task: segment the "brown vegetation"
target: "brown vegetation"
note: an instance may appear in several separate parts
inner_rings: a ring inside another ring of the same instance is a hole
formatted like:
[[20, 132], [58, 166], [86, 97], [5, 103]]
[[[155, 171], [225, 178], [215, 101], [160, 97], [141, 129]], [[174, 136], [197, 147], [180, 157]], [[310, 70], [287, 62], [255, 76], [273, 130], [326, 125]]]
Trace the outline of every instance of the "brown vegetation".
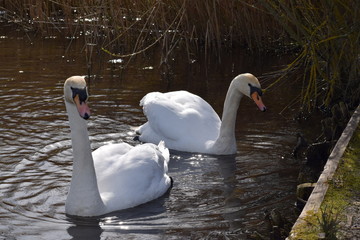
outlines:
[[10, 21], [21, 25], [27, 30], [35, 30], [42, 34], [56, 33], [73, 37], [84, 36], [86, 43], [87, 57], [91, 58], [94, 48], [101, 49], [110, 54], [125, 58], [144, 52], [156, 45], [162, 49], [161, 63], [166, 63], [175, 48], [186, 49], [189, 57], [202, 49], [206, 55], [220, 55], [221, 51], [242, 47], [257, 53], [271, 52], [277, 53], [289, 50], [297, 54], [287, 68], [282, 71], [279, 80], [286, 74], [293, 74], [296, 69], [301, 71], [298, 75], [303, 79], [301, 101], [304, 110], [311, 110], [318, 106], [327, 106], [342, 99], [352, 106], [358, 105], [360, 96], [359, 67], [360, 8], [356, 0], [342, 1], [338, 0], [330, 1], [325, 0], [313, 1], [292, 1], [216, 0], [193, 1], [189, 0], [174, 0], [170, 1], [158, 0], [141, 1], [83, 0], [1, 0], [0, 7], [7, 12], [4, 16]]
[[356, 1], [333, 1], [322, 0], [318, 1], [279, 1], [276, 5], [274, 1], [263, 1], [263, 5], [274, 17], [283, 28], [301, 49], [296, 59], [288, 65], [287, 72], [299, 68], [302, 72], [303, 84], [301, 100], [304, 107], [310, 110], [319, 105], [331, 105], [335, 102], [346, 101], [353, 110], [359, 104], [360, 84], [359, 74], [360, 70], [360, 46], [358, 43], [360, 39], [360, 8]]
[[21, 21], [24, 26], [40, 30], [47, 33], [57, 31], [75, 36], [80, 33], [93, 35], [97, 37], [109, 37], [103, 47], [112, 51], [111, 43], [133, 46], [127, 51], [114, 51], [121, 55], [129, 55], [147, 49], [155, 43], [162, 45], [164, 51], [170, 51], [175, 46], [181, 44], [192, 50], [203, 46], [207, 50], [217, 54], [223, 47], [246, 46], [253, 50], [260, 50], [268, 48], [281, 37], [286, 35], [273, 18], [259, 4], [253, 5], [252, 1], [214, 0], [197, 1], [185, 0], [161, 1], [157, 0], [143, 1], [132, 1], [128, 0], [118, 1], [104, 0], [100, 1], [90, 0], [83, 1], [69, 0], [54, 0], [50, 1], [32, 0], [3, 0], [3, 8], [14, 14], [13, 17]]

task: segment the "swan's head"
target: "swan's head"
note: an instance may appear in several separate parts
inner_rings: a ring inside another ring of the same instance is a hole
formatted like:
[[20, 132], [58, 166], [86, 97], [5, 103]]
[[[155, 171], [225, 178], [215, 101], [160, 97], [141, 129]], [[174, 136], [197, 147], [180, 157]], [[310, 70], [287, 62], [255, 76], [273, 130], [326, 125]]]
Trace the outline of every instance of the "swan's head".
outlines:
[[253, 100], [261, 111], [266, 111], [266, 108], [262, 101], [261, 96], [262, 96], [262, 92], [259, 80], [253, 75], [249, 73], [239, 74], [234, 80], [237, 82], [239, 91]]
[[81, 117], [86, 120], [90, 117], [90, 110], [87, 104], [88, 97], [88, 93], [85, 78], [81, 76], [72, 76], [65, 81], [64, 88], [64, 95], [65, 101], [71, 104], [75, 105]]

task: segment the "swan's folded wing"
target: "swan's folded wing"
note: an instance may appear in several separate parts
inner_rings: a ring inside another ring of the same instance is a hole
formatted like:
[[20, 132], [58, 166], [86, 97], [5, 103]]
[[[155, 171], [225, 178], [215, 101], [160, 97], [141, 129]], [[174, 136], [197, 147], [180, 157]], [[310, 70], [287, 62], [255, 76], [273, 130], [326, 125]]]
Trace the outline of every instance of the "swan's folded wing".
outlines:
[[109, 168], [110, 170], [119, 158], [120, 158], [132, 149], [133, 147], [127, 143], [117, 143], [115, 144], [110, 144], [104, 145], [93, 151], [92, 153], [94, 164], [98, 178], [100, 178], [104, 174], [100, 174], [108, 170]]
[[99, 189], [107, 205], [115, 209], [119, 202], [126, 207], [132, 207], [159, 197], [167, 191], [171, 184], [171, 180], [167, 174], [167, 162], [161, 151], [159, 151], [158, 146], [151, 144], [142, 144], [131, 148], [128, 152], [122, 155], [118, 155], [119, 158], [112, 162], [111, 167], [101, 172], [97, 170]]
[[184, 106], [178, 103], [172, 99], [167, 97], [168, 95], [160, 93], [150, 93], [143, 98], [141, 102], [143, 107], [143, 111], [148, 120], [148, 125], [153, 131], [155, 133], [165, 140], [176, 140], [181, 132], [183, 132], [185, 127], [182, 121], [184, 118], [183, 114]]
[[[197, 96], [186, 91], [175, 91], [177, 92], [157, 93], [156, 92], [148, 94], [141, 100], [144, 112], [148, 120], [148, 124], [154, 133], [154, 135], [158, 134], [161, 139], [158, 140], [165, 140], [166, 143], [180, 139], [187, 142], [186, 137], [184, 140], [184, 135], [187, 135], [189, 140], [195, 138], [199, 141], [203, 141], [198, 138], [211, 139], [215, 139], [217, 136], [221, 121], [216, 113], [208, 103], [198, 96]], [[217, 131], [212, 131], [213, 128]]]

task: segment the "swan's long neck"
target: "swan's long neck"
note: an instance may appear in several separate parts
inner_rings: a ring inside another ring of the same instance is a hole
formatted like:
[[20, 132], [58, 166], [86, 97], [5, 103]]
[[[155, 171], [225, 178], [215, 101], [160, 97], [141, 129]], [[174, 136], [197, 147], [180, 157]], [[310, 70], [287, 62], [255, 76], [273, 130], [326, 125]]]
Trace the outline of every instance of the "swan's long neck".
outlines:
[[226, 95], [223, 111], [222, 117], [222, 121], [219, 135], [213, 146], [219, 153], [228, 154], [236, 154], [236, 145], [235, 130], [237, 111], [240, 104], [240, 101], [243, 96], [243, 94], [237, 90], [236, 86], [236, 82], [232, 81], [230, 85]]
[[100, 215], [105, 208], [99, 192], [95, 170], [92, 156], [86, 121], [80, 117], [75, 105], [65, 101], [68, 114], [70, 127], [73, 153], [73, 170], [71, 182], [71, 185], [66, 202], [66, 213], [71, 215], [86, 216], [91, 216]]

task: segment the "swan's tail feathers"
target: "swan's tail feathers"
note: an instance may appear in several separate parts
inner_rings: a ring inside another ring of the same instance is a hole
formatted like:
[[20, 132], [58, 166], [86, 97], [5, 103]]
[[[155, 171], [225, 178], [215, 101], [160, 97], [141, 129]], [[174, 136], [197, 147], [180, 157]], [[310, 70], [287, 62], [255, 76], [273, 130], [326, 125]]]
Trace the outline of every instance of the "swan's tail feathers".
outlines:
[[158, 145], [158, 148], [159, 150], [163, 155], [166, 161], [166, 166], [167, 164], [168, 163], [170, 158], [170, 154], [168, 148], [166, 148], [165, 143], [164, 141], [160, 141]]
[[139, 105], [143, 107], [144, 107], [150, 102], [157, 98], [159, 96], [160, 92], [149, 92], [151, 93], [147, 93], [140, 101], [140, 104]]
[[145, 103], [146, 94], [140, 101], [139, 106], [144, 106], [144, 101]]

